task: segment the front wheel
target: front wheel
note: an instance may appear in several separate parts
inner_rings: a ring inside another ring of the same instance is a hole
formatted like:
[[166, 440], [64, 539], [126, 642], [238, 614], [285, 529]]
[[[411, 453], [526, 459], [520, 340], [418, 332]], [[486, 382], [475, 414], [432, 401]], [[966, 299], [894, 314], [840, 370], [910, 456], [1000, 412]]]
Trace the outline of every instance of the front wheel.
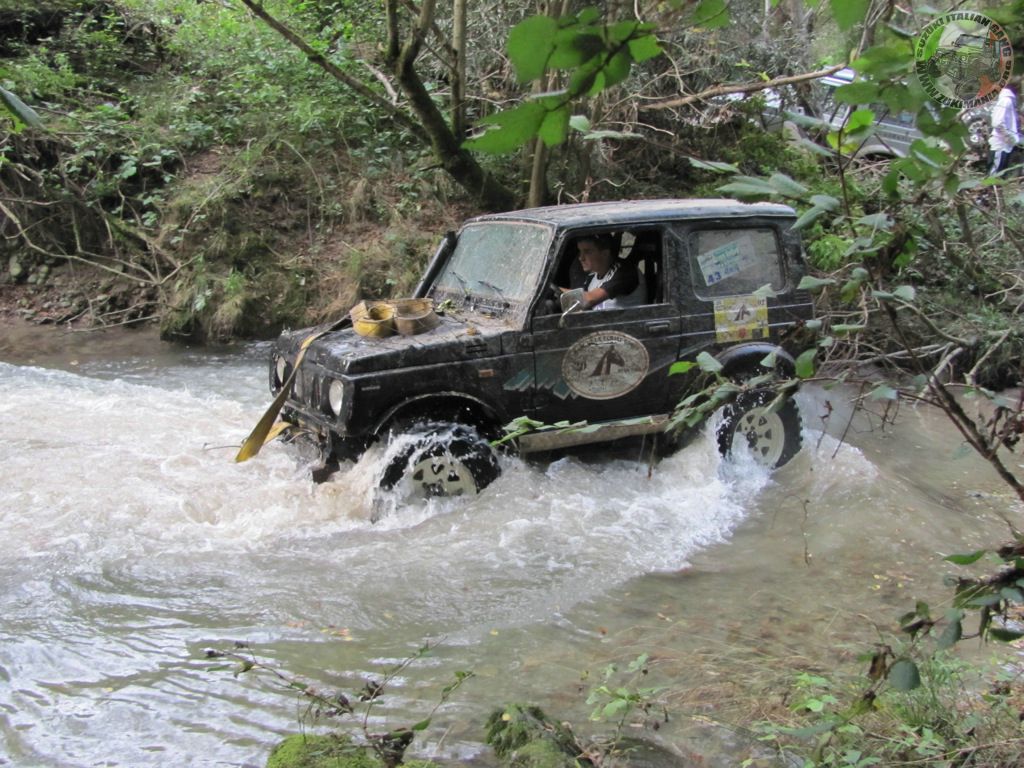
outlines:
[[769, 408], [777, 395], [774, 391], [761, 389], [742, 393], [734, 401], [723, 408], [723, 417], [717, 431], [719, 448], [723, 455], [729, 456], [737, 444], [745, 445], [757, 463], [770, 468], [777, 468], [787, 463], [799, 452], [802, 443], [801, 422], [798, 407], [792, 398], [787, 398], [778, 409], [773, 411]]
[[429, 423], [417, 425], [393, 434], [379, 485], [386, 490], [394, 488], [406, 477], [415, 494], [430, 497], [443, 497], [476, 494], [496, 479], [501, 471], [494, 451], [472, 426], [455, 423]]

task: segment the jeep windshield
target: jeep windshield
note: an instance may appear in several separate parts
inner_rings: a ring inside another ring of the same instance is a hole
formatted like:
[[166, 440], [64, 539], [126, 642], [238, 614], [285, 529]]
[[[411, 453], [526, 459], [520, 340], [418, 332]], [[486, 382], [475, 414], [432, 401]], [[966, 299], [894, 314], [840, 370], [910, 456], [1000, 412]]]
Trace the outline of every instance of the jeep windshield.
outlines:
[[467, 300], [498, 309], [519, 307], [529, 302], [544, 266], [553, 231], [546, 226], [521, 222], [485, 221], [468, 225], [460, 232], [454, 252], [434, 282], [431, 292], [435, 299]]

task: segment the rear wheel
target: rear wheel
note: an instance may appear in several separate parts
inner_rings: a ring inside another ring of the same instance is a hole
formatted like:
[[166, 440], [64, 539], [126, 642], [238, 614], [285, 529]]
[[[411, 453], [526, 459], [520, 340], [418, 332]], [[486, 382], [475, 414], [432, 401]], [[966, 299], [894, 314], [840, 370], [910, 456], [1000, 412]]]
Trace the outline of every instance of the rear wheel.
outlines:
[[496, 479], [501, 471], [494, 451], [472, 426], [455, 423], [426, 423], [402, 429], [393, 433], [379, 484], [385, 490], [393, 489], [405, 480], [414, 494], [429, 497], [443, 497], [476, 494]]
[[723, 455], [729, 455], [737, 445], [745, 445], [757, 463], [772, 468], [780, 467], [792, 459], [800, 449], [802, 442], [800, 414], [795, 401], [789, 397], [776, 411], [769, 408], [776, 397], [775, 391], [761, 389], [743, 393], [734, 401], [723, 408], [723, 417], [717, 431], [719, 447]]

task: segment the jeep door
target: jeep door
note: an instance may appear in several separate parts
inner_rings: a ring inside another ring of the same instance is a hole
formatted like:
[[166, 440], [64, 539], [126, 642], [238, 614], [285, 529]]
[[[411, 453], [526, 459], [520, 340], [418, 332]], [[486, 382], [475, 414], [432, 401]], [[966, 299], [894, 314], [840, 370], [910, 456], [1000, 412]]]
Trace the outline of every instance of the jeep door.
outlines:
[[[519, 382], [532, 388], [533, 416], [547, 424], [563, 420], [595, 422], [669, 412], [674, 404], [667, 370], [678, 358], [681, 323], [678, 308], [664, 292], [667, 281], [665, 251], [668, 239], [663, 231], [655, 227], [637, 228], [657, 237], [659, 254], [655, 257], [649, 256], [639, 264], [641, 282], [646, 286], [645, 304], [631, 308], [604, 310], [600, 309], [562, 314], [554, 310], [551, 302], [540, 302], [534, 309], [530, 324], [528, 343], [532, 345], [534, 360], [532, 380]], [[562, 244], [563, 256], [552, 271], [551, 282], [564, 282], [567, 261], [575, 258], [570, 239], [565, 237]]]

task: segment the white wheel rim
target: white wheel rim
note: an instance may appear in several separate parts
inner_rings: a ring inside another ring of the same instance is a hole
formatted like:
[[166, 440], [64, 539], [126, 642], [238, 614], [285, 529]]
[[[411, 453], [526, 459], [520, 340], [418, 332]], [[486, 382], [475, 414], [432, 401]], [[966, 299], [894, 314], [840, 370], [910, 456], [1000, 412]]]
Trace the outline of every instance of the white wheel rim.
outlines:
[[412, 465], [409, 475], [413, 483], [428, 496], [455, 496], [477, 493], [477, 487], [471, 471], [462, 461], [452, 456], [447, 451], [439, 455], [421, 458]]
[[786, 437], [783, 422], [778, 413], [768, 412], [766, 408], [755, 408], [743, 414], [738, 421], [734, 434], [734, 443], [737, 438], [743, 438], [747, 448], [758, 464], [770, 467], [776, 466], [784, 451]]

